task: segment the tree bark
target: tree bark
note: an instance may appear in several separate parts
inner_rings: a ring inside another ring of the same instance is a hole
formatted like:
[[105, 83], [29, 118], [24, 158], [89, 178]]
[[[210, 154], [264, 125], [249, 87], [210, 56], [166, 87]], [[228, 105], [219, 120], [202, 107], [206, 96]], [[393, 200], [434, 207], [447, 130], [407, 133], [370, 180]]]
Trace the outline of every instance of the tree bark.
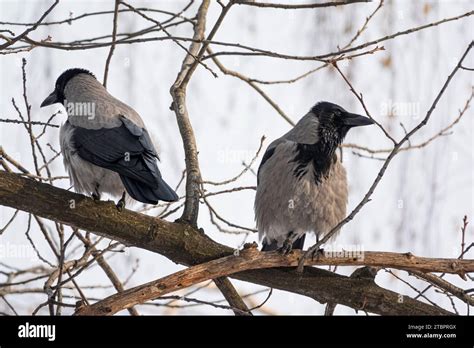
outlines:
[[[105, 237], [119, 241], [126, 245], [142, 248], [162, 255], [177, 263], [188, 266], [199, 264], [233, 254], [233, 249], [215, 242], [198, 230], [188, 224], [168, 222], [160, 219], [127, 210], [119, 212], [113, 202], [96, 202], [90, 198], [26, 178], [17, 174], [0, 171], [0, 204], [25, 211], [48, 219], [86, 230]], [[345, 305], [352, 308], [383, 315], [448, 315], [453, 313], [379, 287], [373, 281], [362, 278], [351, 278], [313, 267], [305, 267], [304, 274], [299, 274], [293, 268], [258, 269], [235, 273], [231, 277], [237, 279], [310, 297], [322, 303], [330, 302]], [[297, 261], [298, 254], [287, 258], [290, 265]], [[457, 260], [461, 268], [470, 266]]]

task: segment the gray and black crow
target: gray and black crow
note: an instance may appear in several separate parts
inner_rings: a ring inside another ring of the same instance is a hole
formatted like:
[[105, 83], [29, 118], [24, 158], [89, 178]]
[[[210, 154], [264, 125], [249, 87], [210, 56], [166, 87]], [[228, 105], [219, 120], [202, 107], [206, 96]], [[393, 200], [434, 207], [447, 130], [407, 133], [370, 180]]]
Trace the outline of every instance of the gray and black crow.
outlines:
[[122, 196], [117, 206], [122, 209], [125, 204], [125, 191], [134, 199], [143, 203], [156, 204], [160, 201], [175, 201], [179, 198], [172, 188], [163, 180], [157, 165], [158, 155], [143, 121], [136, 111], [111, 95], [90, 71], [77, 68], [67, 70], [60, 75], [56, 82], [54, 91], [42, 102], [41, 107], [57, 103], [64, 104], [69, 118], [60, 128], [60, 144], [65, 166], [70, 176], [71, 182], [77, 192], [91, 194], [96, 199], [100, 199], [100, 193], [108, 193], [114, 196]]
[[287, 253], [293, 249], [303, 249], [306, 232], [316, 233], [317, 238], [328, 232], [345, 217], [348, 194], [346, 171], [336, 154], [336, 150], [351, 127], [369, 125], [374, 122], [369, 118], [348, 112], [338, 105], [327, 102], [319, 102], [287, 133], [270, 144], [263, 157], [257, 175], [257, 188], [254, 208], [259, 237], [264, 238], [262, 251], [278, 250]]

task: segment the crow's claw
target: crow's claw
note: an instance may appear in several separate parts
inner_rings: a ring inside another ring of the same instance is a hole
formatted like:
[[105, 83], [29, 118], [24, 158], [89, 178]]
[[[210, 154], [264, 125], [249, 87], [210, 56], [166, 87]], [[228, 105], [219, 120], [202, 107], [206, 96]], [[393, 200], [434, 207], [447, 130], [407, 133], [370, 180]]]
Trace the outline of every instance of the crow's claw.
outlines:
[[92, 197], [95, 202], [101, 201], [100, 200], [100, 195], [96, 193], [92, 193]]
[[284, 243], [283, 246], [278, 249], [279, 253], [283, 254], [284, 255], [288, 255], [292, 250], [293, 243], [291, 239], [289, 238], [287, 238]]
[[320, 260], [319, 259], [320, 256], [324, 256], [324, 250], [323, 248], [319, 248], [311, 252], [311, 260], [315, 260], [314, 259], [316, 255], [316, 260]]
[[121, 198], [117, 203], [116, 206], [118, 211], [120, 212], [124, 209], [126, 204], [125, 203], [125, 197], [126, 193], [124, 192]]

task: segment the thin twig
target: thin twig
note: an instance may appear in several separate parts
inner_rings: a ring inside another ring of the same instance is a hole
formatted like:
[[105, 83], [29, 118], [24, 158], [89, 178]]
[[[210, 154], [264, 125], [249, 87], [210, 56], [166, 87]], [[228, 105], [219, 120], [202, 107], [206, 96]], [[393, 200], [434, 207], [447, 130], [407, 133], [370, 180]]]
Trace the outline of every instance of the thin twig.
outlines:
[[309, 9], [316, 8], [335, 7], [357, 3], [366, 3], [372, 0], [353, 0], [337, 1], [323, 2], [303, 4], [293, 4], [271, 3], [266, 2], [264, 3], [255, 1], [243, 0], [238, 0], [234, 3], [241, 5], [245, 5], [255, 7], [265, 8], [286, 9], [284, 10], [291, 9]]
[[118, 9], [120, 2], [120, 0], [115, 0], [114, 15], [113, 20], [112, 39], [112, 43], [107, 57], [105, 66], [104, 71], [103, 84], [105, 88], [107, 85], [107, 81], [110, 63], [115, 49], [116, 43], [117, 26], [118, 16]]
[[12, 45], [18, 41], [19, 41], [28, 35], [28, 34], [36, 29], [44, 19], [53, 9], [59, 2], [59, 0], [55, 0], [55, 1], [43, 14], [33, 26], [27, 29], [22, 33], [16, 37], [12, 38], [2, 45], [0, 45], [0, 50], [2, 50]]

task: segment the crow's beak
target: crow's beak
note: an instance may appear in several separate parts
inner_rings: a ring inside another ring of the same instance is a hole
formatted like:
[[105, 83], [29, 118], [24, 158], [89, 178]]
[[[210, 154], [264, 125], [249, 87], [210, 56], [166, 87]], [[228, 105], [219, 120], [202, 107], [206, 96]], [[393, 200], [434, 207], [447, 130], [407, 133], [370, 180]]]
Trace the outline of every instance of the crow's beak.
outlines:
[[58, 102], [56, 94], [54, 90], [41, 104], [40, 107], [42, 107], [46, 106], [51, 105]]
[[356, 114], [348, 113], [347, 112], [344, 116], [343, 123], [348, 126], [352, 127], [370, 125], [374, 123], [370, 118]]

